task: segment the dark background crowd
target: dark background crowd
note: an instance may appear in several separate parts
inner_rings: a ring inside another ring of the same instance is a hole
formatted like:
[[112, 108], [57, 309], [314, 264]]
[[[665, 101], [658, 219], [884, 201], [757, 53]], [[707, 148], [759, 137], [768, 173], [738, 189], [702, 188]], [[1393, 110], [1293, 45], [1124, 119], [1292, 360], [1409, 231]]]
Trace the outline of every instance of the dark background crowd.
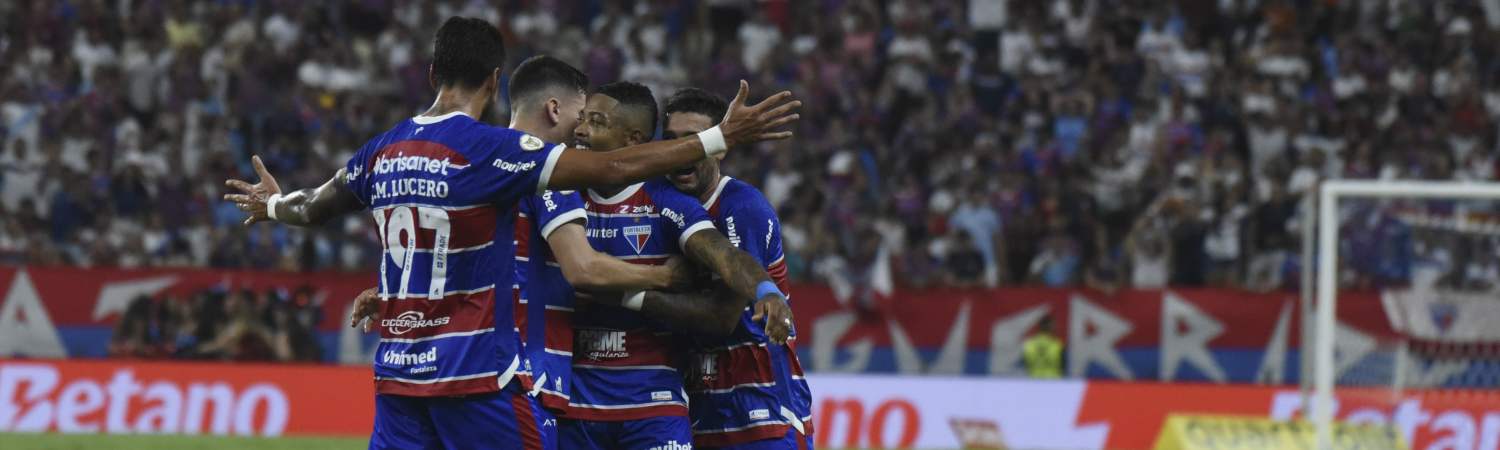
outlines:
[[304, 286], [291, 291], [212, 288], [183, 297], [169, 296], [158, 298], [142, 296], [132, 300], [116, 324], [107, 349], [109, 357], [146, 359], [163, 358], [242, 361], [319, 362], [323, 359], [322, 350], [313, 331], [323, 316], [312, 287]]
[[[426, 77], [432, 31], [449, 15], [478, 16], [501, 26], [513, 61], [544, 52], [579, 66], [598, 84], [621, 79], [643, 82], [663, 98], [679, 87], [696, 86], [727, 94], [744, 78], [761, 94], [789, 88], [806, 102], [795, 139], [734, 152], [725, 171], [759, 186], [780, 213], [791, 276], [843, 286], [989, 286], [1021, 283], [1101, 288], [1214, 285], [1262, 290], [1296, 285], [1303, 197], [1323, 179], [1494, 180], [1500, 104], [1500, 0], [1306, 0], [1056, 1], [984, 0], [298, 1], [53, 0], [0, 3], [0, 262], [94, 266], [198, 266], [317, 270], [371, 270], [379, 252], [366, 216], [355, 216], [315, 229], [239, 225], [243, 213], [221, 200], [223, 179], [250, 177], [249, 155], [261, 154], [284, 187], [309, 187], [325, 181], [363, 141], [427, 107], [433, 96]], [[1491, 202], [1369, 202], [1347, 208], [1345, 283], [1364, 286], [1426, 282], [1488, 289], [1500, 275], [1494, 227], [1462, 225], [1488, 219]], [[486, 120], [506, 124], [503, 106]]]

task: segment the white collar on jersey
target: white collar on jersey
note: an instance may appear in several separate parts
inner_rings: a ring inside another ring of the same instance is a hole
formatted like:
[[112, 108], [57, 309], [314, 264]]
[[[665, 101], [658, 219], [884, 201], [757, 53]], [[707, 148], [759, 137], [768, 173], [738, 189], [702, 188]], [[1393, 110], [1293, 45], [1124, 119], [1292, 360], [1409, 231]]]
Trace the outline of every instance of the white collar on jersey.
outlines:
[[469, 117], [469, 115], [462, 111], [455, 111], [439, 116], [416, 116], [411, 119], [413, 122], [419, 125], [428, 125], [440, 122], [450, 118], [462, 115], [462, 116]]
[[703, 206], [706, 208], [712, 207], [718, 199], [724, 189], [731, 180], [731, 177], [722, 175], [721, 176], [718, 183], [713, 193], [707, 201], [703, 202]]
[[609, 198], [602, 197], [593, 189], [588, 189], [588, 194], [593, 203], [610, 205], [619, 203], [631, 197], [645, 184], [641, 182], [628, 186]]

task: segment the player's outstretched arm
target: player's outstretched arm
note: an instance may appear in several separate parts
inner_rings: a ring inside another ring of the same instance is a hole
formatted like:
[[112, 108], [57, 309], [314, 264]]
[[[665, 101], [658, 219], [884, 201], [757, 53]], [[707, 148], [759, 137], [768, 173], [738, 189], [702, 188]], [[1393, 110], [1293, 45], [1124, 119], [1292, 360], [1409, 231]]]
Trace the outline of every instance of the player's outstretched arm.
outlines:
[[545, 188], [558, 190], [625, 185], [664, 175], [709, 156], [717, 156], [736, 146], [763, 141], [792, 138], [792, 131], [773, 131], [778, 128], [798, 120], [800, 116], [793, 112], [802, 105], [787, 91], [780, 92], [755, 105], [745, 105], [749, 84], [742, 80], [737, 94], [719, 125], [692, 136], [666, 141], [649, 142], [609, 152], [563, 151], [558, 158]]
[[240, 194], [225, 194], [224, 200], [234, 202], [241, 210], [250, 214], [243, 223], [249, 225], [260, 221], [271, 220], [292, 225], [305, 226], [322, 224], [334, 217], [361, 210], [365, 208], [344, 182], [345, 169], [339, 169], [329, 180], [319, 187], [299, 190], [283, 194], [275, 179], [266, 169], [259, 156], [254, 156], [251, 162], [261, 181], [254, 185], [240, 180], [227, 180], [225, 185], [240, 190]]
[[681, 260], [669, 260], [668, 264], [659, 266], [632, 264], [596, 251], [589, 243], [583, 226], [576, 221], [559, 227], [546, 237], [547, 242], [557, 260], [565, 278], [577, 289], [592, 291], [630, 291], [652, 289], [665, 289], [677, 284], [682, 284], [690, 278], [691, 274]]
[[754, 257], [735, 246], [717, 230], [706, 230], [691, 235], [684, 244], [683, 250], [690, 260], [719, 275], [728, 289], [736, 295], [724, 297], [716, 301], [734, 301], [738, 303], [736, 314], [745, 306], [739, 299], [755, 299], [753, 320], [765, 319], [765, 328], [767, 335], [773, 343], [784, 343], [790, 334], [792, 313], [783, 293], [778, 290], [762, 266]]

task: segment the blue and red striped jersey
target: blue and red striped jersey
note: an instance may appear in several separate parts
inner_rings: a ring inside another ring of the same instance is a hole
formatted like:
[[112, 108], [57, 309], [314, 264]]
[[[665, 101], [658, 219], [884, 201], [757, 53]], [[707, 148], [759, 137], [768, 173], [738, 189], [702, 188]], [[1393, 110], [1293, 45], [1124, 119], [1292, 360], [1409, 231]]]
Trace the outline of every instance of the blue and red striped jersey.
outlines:
[[[692, 368], [687, 375], [686, 386], [690, 396], [695, 445], [706, 447], [724, 447], [758, 440], [784, 437], [790, 427], [795, 427], [805, 435], [811, 434], [811, 395], [795, 352], [795, 330], [786, 344], [774, 345], [769, 343], [762, 324], [751, 320], [754, 311], [746, 308], [734, 333], [723, 339], [698, 338]], [[704, 205], [719, 231], [734, 245], [750, 254], [761, 264], [783, 292], [787, 292], [787, 280], [779, 222], [773, 208], [760, 192], [748, 183], [725, 176], [720, 179], [713, 194]]]
[[516, 315], [517, 327], [522, 336], [524, 361], [519, 375], [526, 388], [535, 394], [544, 406], [560, 414], [565, 414], [570, 396], [571, 368], [573, 345], [572, 316], [574, 305], [573, 289], [564, 276], [546, 240], [558, 227], [573, 222], [584, 222], [586, 218], [583, 199], [576, 191], [547, 191], [540, 195], [523, 199], [518, 208], [515, 231], [516, 255], [517, 310]]
[[[632, 420], [658, 416], [687, 415], [687, 400], [679, 365], [688, 345], [664, 330], [664, 326], [650, 322], [641, 313], [622, 308], [590, 305], [576, 311], [574, 316], [573, 389], [568, 416], [580, 420], [607, 421]], [[587, 230], [590, 242], [596, 250], [635, 264], [663, 264], [670, 256], [681, 254], [681, 247], [691, 235], [703, 231], [715, 232], [705, 210], [695, 199], [676, 190], [663, 179], [632, 185], [607, 198], [591, 190], [585, 199], [588, 217]]]
[[379, 278], [381, 338], [375, 355], [374, 370], [377, 393], [413, 396], [451, 396], [498, 391], [509, 382], [519, 365], [519, 339], [514, 331], [511, 302], [505, 297], [496, 303], [496, 288], [507, 294], [513, 283], [512, 214], [520, 198], [541, 192], [563, 148], [521, 132], [480, 123], [460, 112], [442, 116], [410, 118], [365, 144], [347, 163], [345, 183], [373, 213], [383, 248]]

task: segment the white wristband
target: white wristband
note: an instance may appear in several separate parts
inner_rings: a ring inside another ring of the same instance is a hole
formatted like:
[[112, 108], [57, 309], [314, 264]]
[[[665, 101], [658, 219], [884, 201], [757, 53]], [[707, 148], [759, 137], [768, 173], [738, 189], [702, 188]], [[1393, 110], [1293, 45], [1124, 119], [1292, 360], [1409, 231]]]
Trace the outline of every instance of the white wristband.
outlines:
[[282, 193], [277, 193], [270, 196], [267, 200], [267, 216], [274, 221], [278, 219], [276, 211], [277, 204], [282, 200]]
[[642, 291], [636, 291], [634, 292], [629, 292], [624, 295], [621, 307], [635, 311], [640, 311], [643, 305], [645, 293]]
[[728, 148], [722, 132], [717, 125], [696, 134], [703, 145], [706, 156], [715, 158], [727, 153]]

